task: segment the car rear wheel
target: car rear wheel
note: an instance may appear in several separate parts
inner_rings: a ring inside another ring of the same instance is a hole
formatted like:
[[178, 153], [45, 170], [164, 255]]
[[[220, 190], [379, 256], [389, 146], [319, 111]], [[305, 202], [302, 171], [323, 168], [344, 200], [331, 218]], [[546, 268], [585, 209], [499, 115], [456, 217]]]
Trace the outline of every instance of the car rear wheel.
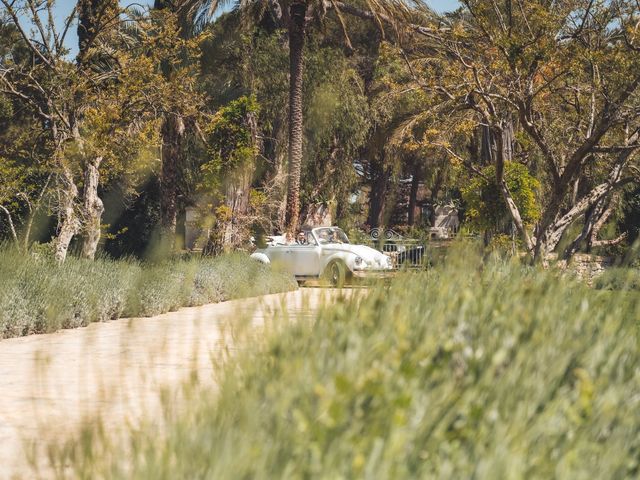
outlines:
[[336, 288], [340, 288], [344, 286], [347, 275], [347, 268], [342, 262], [338, 261], [333, 261], [326, 267], [325, 272], [325, 276], [328, 281], [330, 285]]

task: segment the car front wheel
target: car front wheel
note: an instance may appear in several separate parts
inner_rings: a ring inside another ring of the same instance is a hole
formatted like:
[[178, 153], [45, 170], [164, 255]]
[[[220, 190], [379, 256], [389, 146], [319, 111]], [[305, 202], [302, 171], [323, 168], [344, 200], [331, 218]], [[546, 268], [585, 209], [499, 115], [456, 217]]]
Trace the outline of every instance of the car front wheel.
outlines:
[[325, 278], [329, 281], [330, 285], [336, 288], [340, 288], [344, 286], [347, 275], [347, 268], [342, 262], [338, 261], [333, 261], [325, 268]]

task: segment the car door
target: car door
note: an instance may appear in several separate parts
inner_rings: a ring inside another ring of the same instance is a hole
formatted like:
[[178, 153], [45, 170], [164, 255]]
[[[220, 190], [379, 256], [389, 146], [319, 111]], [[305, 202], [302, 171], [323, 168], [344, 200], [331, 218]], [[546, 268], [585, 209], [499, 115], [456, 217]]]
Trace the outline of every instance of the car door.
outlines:
[[298, 276], [318, 276], [320, 268], [320, 248], [316, 245], [307, 245], [293, 244], [285, 247], [282, 259], [286, 269]]
[[288, 246], [282, 245], [270, 245], [265, 251], [265, 253], [268, 257], [272, 265], [273, 265], [277, 268], [289, 269], [284, 260], [285, 250]]

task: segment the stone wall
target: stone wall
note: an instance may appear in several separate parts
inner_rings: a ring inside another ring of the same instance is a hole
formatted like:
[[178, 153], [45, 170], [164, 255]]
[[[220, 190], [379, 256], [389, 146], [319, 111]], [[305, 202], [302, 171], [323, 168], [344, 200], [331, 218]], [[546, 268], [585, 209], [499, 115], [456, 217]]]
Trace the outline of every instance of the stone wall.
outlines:
[[586, 254], [575, 254], [568, 263], [566, 260], [561, 260], [556, 263], [556, 266], [560, 269], [581, 279], [586, 281], [590, 285], [592, 284], [594, 279], [601, 275], [608, 268], [614, 265], [614, 258], [610, 257], [605, 257]]

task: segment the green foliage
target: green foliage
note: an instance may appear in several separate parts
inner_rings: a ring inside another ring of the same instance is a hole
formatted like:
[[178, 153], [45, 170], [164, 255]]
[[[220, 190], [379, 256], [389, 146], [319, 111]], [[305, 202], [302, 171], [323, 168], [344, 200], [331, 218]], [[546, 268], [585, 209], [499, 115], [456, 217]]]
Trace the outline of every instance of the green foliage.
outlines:
[[516, 253], [516, 242], [514, 238], [510, 235], [504, 234], [495, 234], [491, 239], [487, 246], [489, 251], [499, 255], [512, 255]]
[[311, 45], [306, 59], [305, 94], [308, 99], [305, 106], [305, 131], [307, 140], [304, 170], [304, 179], [302, 197], [303, 203], [325, 202], [334, 201], [338, 206], [338, 217], [344, 217], [351, 194], [358, 190], [358, 178], [354, 164], [371, 128], [371, 112], [365, 95], [363, 82], [352, 62], [339, 49], [317, 45]]
[[373, 127], [371, 107], [367, 97], [361, 62], [372, 61], [358, 56], [344, 56], [343, 39], [339, 36], [320, 41], [309, 42], [305, 59], [305, 111], [305, 156], [303, 167], [301, 198], [303, 205], [321, 202], [333, 205], [333, 221], [346, 227], [359, 223], [360, 206], [353, 202], [353, 195], [360, 191], [362, 180], [358, 167], [363, 155], [362, 151]]
[[636, 188], [631, 191], [624, 192], [623, 199], [623, 211], [618, 225], [621, 230], [627, 232], [629, 245], [637, 240], [640, 235], [640, 188]]
[[208, 145], [210, 160], [201, 165], [202, 177], [202, 188], [206, 190], [215, 189], [219, 187], [225, 175], [232, 175], [236, 173], [245, 171], [252, 166], [258, 152], [251, 123], [259, 113], [260, 107], [254, 96], [242, 96], [223, 107], [214, 115], [207, 127]]
[[200, 44], [205, 35], [187, 39], [181, 35], [176, 16], [167, 11], [153, 10], [148, 17], [137, 19], [136, 41], [131, 45], [126, 37], [111, 41], [119, 65], [117, 82], [107, 82], [94, 91], [86, 92], [81, 129], [85, 154], [102, 156], [101, 181], [104, 187], [114, 179], [123, 184], [138, 184], [147, 180], [159, 153], [161, 116], [160, 111], [177, 113], [186, 118], [197, 118], [203, 98], [197, 87], [197, 72]]
[[[467, 185], [462, 187], [462, 193], [466, 208], [465, 220], [474, 228], [495, 232], [505, 230], [511, 223], [509, 214], [501, 192], [495, 180], [495, 166], [491, 165], [482, 170], [482, 175], [471, 180]], [[540, 210], [536, 200], [536, 193], [540, 186], [540, 182], [530, 174], [526, 166], [515, 162], [507, 162], [505, 166], [505, 179], [510, 192], [525, 224], [530, 226], [540, 217]]]
[[337, 49], [312, 45], [313, 49], [309, 52], [307, 60], [307, 95], [305, 124], [309, 141], [314, 149], [322, 148], [322, 143], [329, 144], [333, 141], [340, 141], [340, 146], [347, 154], [353, 154], [363, 143], [371, 125], [369, 108], [363, 92], [364, 86], [360, 77], [351, 62]]
[[[525, 0], [517, 9], [480, 1], [465, 3], [457, 12], [439, 17], [427, 8], [409, 6], [403, 13], [390, 5], [385, 15], [435, 28], [432, 35], [411, 36], [411, 53], [401, 47], [407, 39], [390, 25], [343, 13], [344, 25], [333, 8], [321, 14], [322, 22], [308, 24], [304, 55], [304, 155], [301, 191], [302, 204], [330, 203], [335, 221], [348, 228], [369, 223], [403, 223], [407, 213], [401, 181], [416, 173], [434, 198], [457, 191], [466, 178], [466, 166], [491, 163], [492, 123], [500, 122], [513, 160], [527, 165], [531, 177], [517, 164], [507, 167], [507, 179], [529, 229], [540, 217], [540, 211], [550, 205], [562, 208], [606, 179], [628, 133], [634, 131], [636, 95], [620, 96], [639, 70], [633, 43], [638, 36], [637, 7], [629, 0], [616, 3], [579, 0], [566, 5]], [[100, 191], [106, 208], [104, 224], [114, 225], [113, 234], [134, 223], [142, 227], [156, 223], [159, 198], [150, 199], [143, 209], [129, 208], [160, 173], [161, 143], [173, 144], [161, 135], [162, 119], [175, 114], [183, 121], [184, 135], [176, 137], [180, 168], [171, 182], [177, 184], [179, 212], [186, 206], [200, 205], [205, 230], [216, 224], [215, 209], [238, 192], [243, 192], [232, 223], [245, 233], [251, 224], [269, 230], [278, 228], [286, 183], [288, 76], [287, 33], [283, 23], [274, 20], [265, 4], [252, 4], [223, 13], [209, 26], [184, 24], [199, 8], [122, 9], [122, 28], [107, 24], [83, 61], [73, 62], [66, 51], [41, 53], [54, 57], [55, 69], [37, 61], [9, 18], [0, 27], [0, 56], [7, 59], [7, 78], [22, 94], [0, 93], [0, 202], [8, 207], [19, 233], [23, 235], [36, 199], [42, 199], [38, 215], [60, 220], [61, 168], [69, 165], [77, 191], [82, 192], [86, 159], [101, 156]], [[467, 186], [469, 228], [505, 232], [511, 224], [498, 191], [491, 181], [476, 180]], [[590, 123], [588, 116], [607, 118], [602, 109], [621, 100], [620, 119], [598, 142], [602, 150], [585, 156], [574, 179], [557, 189], [554, 171], [561, 172], [585, 136], [575, 134]], [[133, 228], [116, 237], [118, 253], [142, 250]], [[638, 223], [632, 201], [623, 228], [634, 238]], [[265, 195], [245, 209], [250, 187]], [[8, 236], [6, 216], [0, 215], [0, 239]], [[53, 122], [41, 118], [47, 111], [54, 117], [58, 138], [53, 139]], [[81, 139], [74, 139], [69, 127], [77, 122]], [[30, 13], [24, 0], [21, 9], [27, 26]], [[565, 192], [557, 202], [547, 202], [553, 192]], [[353, 47], [345, 49], [345, 24]], [[524, 80], [513, 82], [513, 71], [523, 72]], [[592, 24], [587, 28], [578, 27], [580, 18]], [[78, 196], [75, 207], [80, 214], [83, 200]], [[48, 195], [39, 196], [48, 178]], [[60, 35], [44, 32], [51, 40]], [[588, 9], [587, 17], [576, 13]]]
[[320, 312], [313, 323], [303, 319], [275, 333], [266, 343], [245, 348], [230, 362], [215, 392], [194, 390], [189, 405], [166, 406], [165, 424], [156, 420], [131, 435], [130, 450], [87, 435], [60, 465], [71, 466], [68, 477], [91, 478], [323, 478], [633, 478], [639, 474], [640, 416], [635, 399], [640, 386], [637, 318], [640, 312], [640, 297], [612, 292], [598, 292], [549, 273], [495, 261], [482, 265], [466, 245], [455, 263], [435, 271], [399, 278], [388, 288], [380, 288], [337, 301]]
[[594, 287], [603, 290], [625, 290], [640, 291], [640, 269], [636, 268], [611, 268], [606, 271], [594, 281]]
[[[47, 178], [51, 170], [50, 159], [50, 145], [42, 139], [42, 126], [21, 109], [4, 119], [0, 113], [0, 204], [9, 210], [19, 231], [21, 225], [29, 214], [29, 204], [33, 210], [38, 198], [47, 184]], [[4, 227], [6, 219], [3, 213], [0, 219], [0, 238], [7, 233]], [[8, 101], [12, 111], [17, 106]]]
[[[345, 55], [343, 33], [337, 32], [313, 32], [305, 46], [304, 102], [305, 128], [305, 156], [303, 164], [302, 203], [334, 200], [338, 206], [346, 206], [350, 195], [358, 186], [359, 179], [354, 168], [354, 162], [370, 128], [370, 113], [360, 69], [363, 58]], [[288, 59], [284, 32], [261, 25], [249, 27], [241, 21], [242, 12], [232, 12], [221, 17], [212, 28], [212, 38], [204, 43], [203, 69], [205, 73], [203, 87], [210, 95], [212, 109], [218, 109], [227, 105], [229, 101], [251, 95], [255, 97], [260, 106], [256, 126], [262, 138], [261, 154], [257, 159], [254, 178], [255, 183], [263, 182], [271, 187], [267, 204], [277, 204], [283, 196], [282, 185], [269, 185], [282, 169], [287, 150]]]
[[40, 248], [29, 258], [3, 248], [0, 257], [0, 280], [3, 286], [0, 292], [0, 338], [50, 332], [63, 328], [72, 328], [126, 316], [150, 316], [173, 310], [183, 306], [193, 306], [247, 296], [283, 291], [295, 288], [295, 282], [290, 277], [278, 273], [243, 255], [234, 255], [211, 259], [194, 259], [167, 261], [160, 263], [141, 263], [136, 261], [100, 259], [92, 261], [69, 258], [62, 266], [55, 263], [46, 248]]
[[0, 120], [10, 119], [14, 112], [13, 106], [11, 102], [7, 96], [3, 94], [0, 94]]

